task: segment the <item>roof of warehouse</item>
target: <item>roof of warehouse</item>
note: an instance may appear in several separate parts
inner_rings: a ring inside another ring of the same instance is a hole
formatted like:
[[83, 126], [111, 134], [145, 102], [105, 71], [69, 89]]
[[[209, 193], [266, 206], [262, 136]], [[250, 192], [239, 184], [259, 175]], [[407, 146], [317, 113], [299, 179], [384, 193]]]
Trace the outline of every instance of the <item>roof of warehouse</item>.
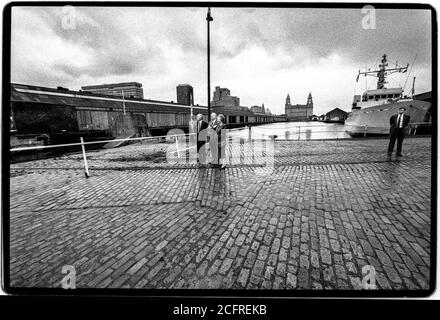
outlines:
[[[141, 98], [122, 98], [115, 96], [99, 94], [81, 91], [75, 91], [63, 88], [58, 89], [30, 85], [11, 83], [11, 102], [22, 102], [69, 106], [91, 108], [114, 109], [123, 109], [124, 102], [127, 111], [138, 112], [188, 112], [190, 106], [166, 101], [139, 99]], [[213, 106], [212, 110], [218, 114], [223, 113], [229, 115], [231, 114], [239, 116], [267, 116], [267, 114], [255, 113], [246, 108], [241, 108], [218, 106]], [[207, 112], [207, 107], [196, 105], [192, 107], [194, 114]]]
[[330, 111], [325, 114], [328, 115], [336, 112], [344, 114], [348, 114], [349, 113], [339, 108], [335, 108]]
[[[61, 105], [66, 105], [78, 107], [101, 108], [105, 108], [122, 109], [124, 102], [127, 111], [159, 111], [179, 112], [180, 109], [184, 113], [190, 106], [165, 101], [149, 100], [134, 98], [126, 98], [122, 99], [114, 96], [97, 94], [79, 91], [74, 91], [66, 89], [57, 89], [13, 83], [11, 86], [11, 101], [16, 102], [24, 102], [48, 104]], [[201, 112], [206, 113], [207, 106], [193, 106], [193, 112], [197, 113]]]

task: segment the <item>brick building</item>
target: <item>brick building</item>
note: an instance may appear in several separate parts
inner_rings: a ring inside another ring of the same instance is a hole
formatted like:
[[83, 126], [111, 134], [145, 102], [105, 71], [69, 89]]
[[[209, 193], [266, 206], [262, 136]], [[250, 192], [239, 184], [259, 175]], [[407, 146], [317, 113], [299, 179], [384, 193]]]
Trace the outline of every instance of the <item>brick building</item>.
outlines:
[[123, 96], [129, 98], [138, 98], [143, 99], [143, 89], [141, 83], [133, 82], [126, 82], [122, 83], [115, 83], [98, 85], [94, 85], [82, 86], [81, 90], [96, 94], [109, 95], [121, 97]]
[[266, 110], [264, 106], [264, 104], [261, 105], [263, 106], [252, 106], [250, 109], [251, 111], [255, 113], [259, 113], [266, 114]]
[[212, 101], [212, 106], [217, 107], [215, 106], [230, 107], [237, 107], [237, 109], [240, 105], [240, 100], [238, 97], [230, 95], [230, 90], [226, 88], [222, 88], [216, 85]]

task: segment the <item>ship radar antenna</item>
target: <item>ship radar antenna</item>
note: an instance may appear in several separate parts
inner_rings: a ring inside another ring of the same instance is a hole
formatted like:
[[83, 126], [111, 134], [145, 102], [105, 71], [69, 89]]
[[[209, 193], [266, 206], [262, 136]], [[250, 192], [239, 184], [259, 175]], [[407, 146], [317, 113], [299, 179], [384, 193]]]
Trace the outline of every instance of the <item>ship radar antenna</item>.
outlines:
[[377, 70], [371, 70], [366, 68], [367, 71], [362, 71], [364, 72], [359, 71], [357, 78], [358, 81], [360, 75], [377, 77], [378, 78], [377, 83], [377, 89], [381, 89], [385, 88], [385, 85], [387, 82], [385, 77], [394, 73], [403, 73], [407, 72], [409, 65], [402, 67], [402, 66], [397, 65], [397, 61], [396, 63], [396, 67], [394, 68], [387, 68], [388, 66], [387, 56], [385, 53], [382, 57], [381, 63], [379, 65], [379, 69]]

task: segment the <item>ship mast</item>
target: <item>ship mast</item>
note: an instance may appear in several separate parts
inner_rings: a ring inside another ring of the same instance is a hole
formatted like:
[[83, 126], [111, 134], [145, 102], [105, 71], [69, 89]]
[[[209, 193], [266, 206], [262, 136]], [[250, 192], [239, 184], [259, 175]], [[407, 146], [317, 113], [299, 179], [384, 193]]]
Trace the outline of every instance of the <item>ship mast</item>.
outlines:
[[378, 78], [377, 85], [377, 89], [383, 89], [385, 88], [386, 80], [386, 76], [394, 73], [399, 72], [405, 73], [407, 71], [409, 64], [407, 66], [403, 67], [397, 66], [397, 63], [395, 68], [391, 68], [387, 69], [386, 67], [388, 66], [387, 60], [387, 56], [388, 55], [384, 54], [381, 61], [381, 64], [379, 64], [379, 70], [365, 71], [363, 72], [359, 71], [356, 81], [358, 81], [360, 75], [377, 77]]
[[411, 93], [411, 97], [413, 98], [415, 93], [415, 88], [414, 90], [415, 86], [415, 83], [416, 77], [413, 77], [413, 81]]
[[383, 89], [386, 82], [385, 79], [385, 74], [386, 66], [388, 66], [387, 60], [386, 58], [386, 54], [384, 54], [382, 58], [381, 64], [379, 65], [380, 69], [377, 75], [378, 76], [377, 89]]

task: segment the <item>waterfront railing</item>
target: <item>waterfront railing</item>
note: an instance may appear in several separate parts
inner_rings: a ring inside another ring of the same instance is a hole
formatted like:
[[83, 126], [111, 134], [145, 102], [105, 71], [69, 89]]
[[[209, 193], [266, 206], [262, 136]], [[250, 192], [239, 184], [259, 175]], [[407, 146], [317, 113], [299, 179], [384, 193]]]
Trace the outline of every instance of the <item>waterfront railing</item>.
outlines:
[[[11, 148], [10, 153], [11, 163], [15, 163], [30, 160], [37, 160], [64, 157], [62, 161], [42, 162], [40, 166], [47, 166], [53, 164], [55, 169], [84, 169], [85, 176], [89, 178], [91, 169], [100, 169], [104, 170], [115, 165], [120, 169], [136, 167], [145, 168], [145, 165], [137, 166], [142, 160], [149, 161], [147, 166], [160, 166], [164, 161], [168, 161], [168, 155], [172, 154], [177, 164], [181, 160], [190, 159], [194, 162], [197, 158], [197, 145], [195, 133], [182, 134], [176, 129], [173, 134], [158, 136], [122, 138], [96, 141], [84, 141], [84, 137], [80, 137], [79, 142], [65, 144], [47, 145]], [[284, 128], [248, 126], [249, 127], [229, 129], [227, 136], [228, 149], [237, 148], [233, 141], [239, 141], [240, 147], [240, 157], [253, 156], [254, 152], [262, 145], [284, 140], [301, 140], [305, 141], [312, 140], [328, 140], [329, 136], [323, 138], [323, 134], [333, 134], [332, 140], [343, 140], [349, 138], [344, 130], [305, 130], [305, 126], [294, 127]], [[410, 123], [408, 135], [416, 135], [418, 130], [422, 127], [429, 124], [425, 122]], [[127, 149], [117, 157], [117, 152], [113, 152], [113, 148], [128, 144], [133, 149]], [[284, 137], [275, 133], [277, 129], [283, 129], [290, 132]], [[18, 165], [14, 169], [36, 168], [31, 165]], [[94, 161], [94, 165], [90, 167], [90, 161]], [[263, 132], [268, 130], [275, 130], [275, 132]], [[365, 132], [369, 131], [367, 126]], [[209, 149], [209, 144], [205, 147]]]

